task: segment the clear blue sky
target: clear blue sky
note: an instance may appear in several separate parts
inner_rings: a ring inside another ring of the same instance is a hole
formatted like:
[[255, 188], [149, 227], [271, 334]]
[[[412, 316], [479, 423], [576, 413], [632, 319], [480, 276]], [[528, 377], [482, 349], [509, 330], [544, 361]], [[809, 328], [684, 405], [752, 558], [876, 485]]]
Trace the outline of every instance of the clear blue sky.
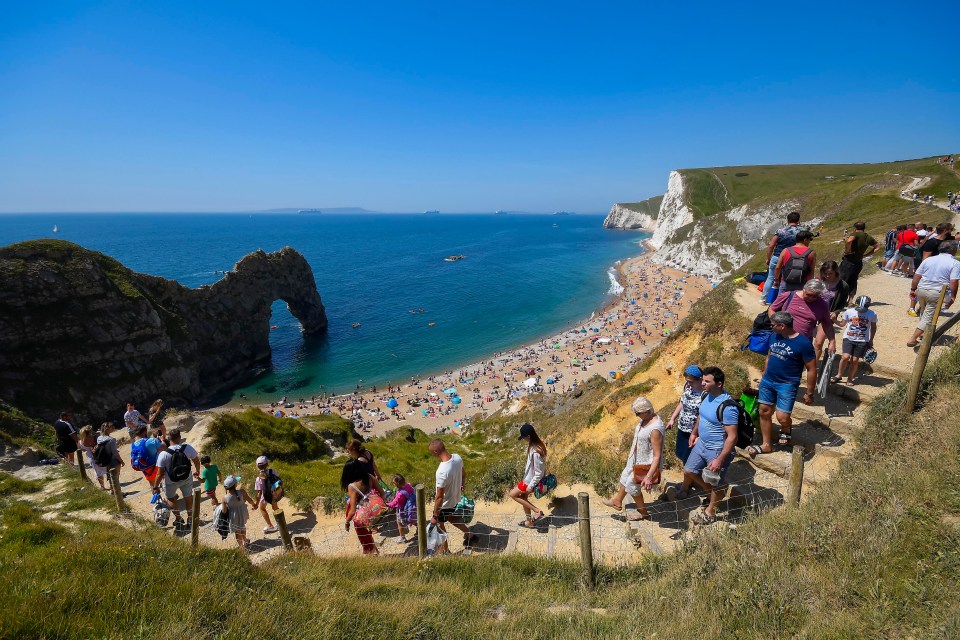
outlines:
[[960, 131], [960, 71], [947, 22], [957, 22], [955, 2], [772, 3], [352, 2], [291, 4], [279, 2], [140, 2], [6, 2], [0, 24], [0, 211], [242, 211], [275, 207], [358, 206], [384, 211], [605, 210], [613, 203], [661, 194], [672, 168], [739, 164], [882, 161], [957, 151]]

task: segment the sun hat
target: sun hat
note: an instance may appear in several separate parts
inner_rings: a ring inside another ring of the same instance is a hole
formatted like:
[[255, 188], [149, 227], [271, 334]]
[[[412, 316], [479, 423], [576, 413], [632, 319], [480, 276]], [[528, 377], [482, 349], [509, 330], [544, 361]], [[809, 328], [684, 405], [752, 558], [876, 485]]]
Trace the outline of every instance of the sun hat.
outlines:
[[223, 484], [224, 488], [229, 489], [235, 488], [237, 485], [237, 479], [233, 476], [227, 476], [224, 480]]
[[633, 401], [632, 405], [632, 409], [635, 414], [639, 414], [653, 411], [653, 405], [646, 397], [640, 396]]
[[269, 460], [268, 460], [267, 456], [264, 455], [257, 458], [256, 463], [257, 467], [262, 466], [269, 464]]
[[702, 370], [696, 365], [690, 365], [684, 370], [684, 374], [692, 376], [696, 378], [702, 378], [703, 376]]

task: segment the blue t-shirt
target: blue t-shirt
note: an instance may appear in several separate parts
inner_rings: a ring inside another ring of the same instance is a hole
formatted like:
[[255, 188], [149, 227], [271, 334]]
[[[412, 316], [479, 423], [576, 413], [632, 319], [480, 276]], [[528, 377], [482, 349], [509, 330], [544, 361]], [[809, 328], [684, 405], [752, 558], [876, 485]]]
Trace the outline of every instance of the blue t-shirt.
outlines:
[[[777, 239], [776, 244], [772, 253], [772, 258], [779, 257], [784, 249], [793, 246], [797, 243], [796, 236], [800, 231], [809, 231], [810, 227], [803, 225], [788, 225], [777, 230], [775, 233]], [[773, 264], [777, 264], [774, 260]]]
[[[719, 405], [725, 400], [733, 399], [728, 393], [724, 392], [714, 398], [708, 395], [704, 397], [699, 407], [700, 419], [698, 430], [698, 435], [703, 447], [712, 451], [722, 451], [726, 437], [726, 432], [722, 424], [717, 421]], [[728, 406], [724, 408], [722, 416], [723, 424], [735, 426], [738, 422], [738, 409], [734, 406]]]
[[793, 338], [784, 338], [774, 333], [769, 337], [769, 360], [762, 380], [772, 383], [799, 383], [804, 369], [804, 363], [815, 359], [816, 355], [812, 342], [806, 337], [800, 334]]
[[157, 438], [147, 438], [144, 446], [148, 454], [148, 458], [151, 462], [151, 464], [155, 464], [159, 455], [159, 450], [163, 443]]

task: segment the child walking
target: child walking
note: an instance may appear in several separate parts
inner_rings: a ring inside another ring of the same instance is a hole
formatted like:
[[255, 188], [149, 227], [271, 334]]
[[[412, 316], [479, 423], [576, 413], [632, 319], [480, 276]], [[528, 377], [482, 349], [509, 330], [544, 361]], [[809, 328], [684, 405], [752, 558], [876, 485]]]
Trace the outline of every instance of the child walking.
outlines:
[[203, 489], [206, 494], [210, 498], [213, 505], [216, 506], [219, 504], [216, 493], [216, 489], [222, 477], [219, 469], [217, 465], [211, 463], [210, 455], [203, 455], [201, 458], [201, 464], [203, 468], [200, 473], [200, 477], [203, 482]]
[[416, 502], [415, 491], [412, 485], [406, 481], [404, 477], [400, 474], [395, 474], [393, 477], [394, 484], [397, 489], [396, 496], [385, 506], [396, 510], [397, 524], [399, 535], [398, 542], [405, 541], [409, 526], [416, 521]]
[[246, 504], [248, 503], [256, 509], [257, 504], [243, 488], [239, 486], [237, 478], [233, 476], [227, 476], [223, 483], [225, 494], [223, 505], [228, 511], [230, 531], [234, 533], [239, 547], [245, 550], [249, 549], [249, 542], [246, 538], [246, 526], [249, 516]]

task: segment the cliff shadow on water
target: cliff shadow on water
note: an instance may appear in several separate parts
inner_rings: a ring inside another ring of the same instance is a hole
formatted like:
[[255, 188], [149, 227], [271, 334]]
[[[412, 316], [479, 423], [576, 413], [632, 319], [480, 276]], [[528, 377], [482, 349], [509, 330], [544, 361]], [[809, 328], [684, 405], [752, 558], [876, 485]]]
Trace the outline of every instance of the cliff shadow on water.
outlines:
[[134, 272], [110, 257], [62, 240], [37, 240], [0, 248], [0, 396], [32, 415], [52, 419], [62, 410], [73, 410], [81, 420], [97, 420], [117, 411], [126, 401], [148, 402], [158, 397], [186, 404], [205, 402], [220, 391], [250, 376], [255, 367], [269, 362], [271, 353], [269, 338], [271, 309], [274, 300], [283, 300], [302, 326], [304, 336], [321, 336], [327, 329], [327, 318], [310, 266], [299, 253], [288, 247], [272, 253], [258, 251], [245, 256], [219, 282], [192, 290], [171, 280]]

